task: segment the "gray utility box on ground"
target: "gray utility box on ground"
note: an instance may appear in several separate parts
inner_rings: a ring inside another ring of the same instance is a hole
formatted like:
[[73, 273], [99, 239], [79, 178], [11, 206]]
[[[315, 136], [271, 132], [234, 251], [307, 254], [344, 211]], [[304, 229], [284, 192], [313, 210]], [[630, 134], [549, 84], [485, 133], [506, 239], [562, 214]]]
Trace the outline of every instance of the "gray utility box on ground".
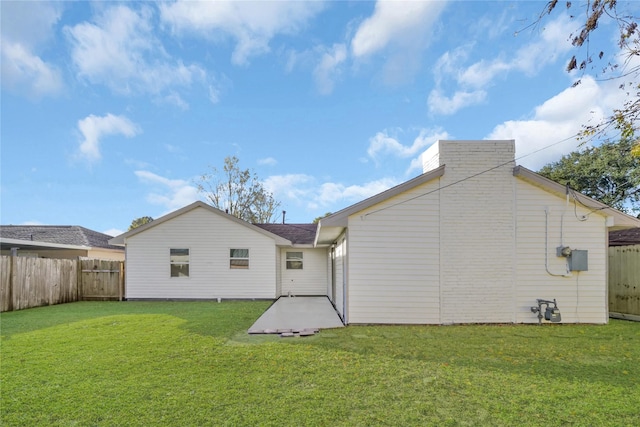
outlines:
[[588, 271], [588, 250], [572, 250], [570, 255], [568, 258], [569, 271]]

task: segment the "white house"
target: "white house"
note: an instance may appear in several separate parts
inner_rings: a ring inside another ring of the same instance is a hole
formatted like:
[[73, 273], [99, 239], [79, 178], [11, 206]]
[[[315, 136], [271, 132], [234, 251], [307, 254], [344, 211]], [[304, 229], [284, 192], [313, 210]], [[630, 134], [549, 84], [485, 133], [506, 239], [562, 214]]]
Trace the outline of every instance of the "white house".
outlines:
[[[313, 247], [316, 224], [264, 224], [257, 226], [244, 221], [201, 202], [196, 202], [112, 239], [111, 244], [126, 245], [126, 298], [134, 299], [273, 299], [283, 295], [327, 295], [328, 269], [327, 247]], [[275, 234], [271, 230], [277, 231], [281, 235]]]
[[[349, 323], [400, 323], [433, 324], [487, 322], [538, 322], [531, 310], [537, 299], [557, 299], [564, 322], [607, 323], [607, 230], [613, 227], [625, 228], [639, 224], [638, 220], [565, 188], [514, 163], [514, 141], [439, 141], [422, 155], [424, 173], [418, 177], [321, 220], [316, 243], [333, 243], [336, 265], [333, 279], [344, 290], [336, 297], [336, 306]], [[586, 251], [588, 266], [574, 266], [573, 272], [568, 269], [569, 257], [557, 256], [557, 247]]]
[[[564, 323], [607, 323], [607, 231], [640, 226], [640, 221], [515, 165], [513, 140], [505, 141], [438, 141], [422, 155], [424, 174], [322, 219], [318, 225], [251, 225], [198, 202], [112, 240], [111, 244], [125, 244], [127, 257], [127, 298], [273, 298], [283, 295], [328, 295], [345, 323], [438, 324], [463, 323], [536, 323], [539, 317], [531, 311], [537, 299], [556, 300]], [[247, 255], [245, 259], [234, 259], [234, 254]], [[304, 230], [304, 239], [295, 239]]]

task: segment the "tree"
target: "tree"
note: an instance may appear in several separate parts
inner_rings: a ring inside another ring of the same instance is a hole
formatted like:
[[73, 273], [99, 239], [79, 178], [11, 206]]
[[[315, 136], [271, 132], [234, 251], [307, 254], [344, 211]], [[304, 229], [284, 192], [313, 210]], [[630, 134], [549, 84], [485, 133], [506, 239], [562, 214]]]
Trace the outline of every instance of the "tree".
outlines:
[[326, 212], [324, 215], [317, 217], [313, 220], [313, 224], [315, 224], [319, 223], [320, 220], [331, 215], [333, 213], [331, 212]]
[[[640, 116], [640, 33], [637, 22], [638, 18], [624, 11], [632, 6], [629, 1], [620, 3], [616, 0], [590, 0], [575, 2], [569, 1], [563, 2], [571, 17], [580, 21], [580, 27], [578, 31], [569, 35], [572, 45], [580, 52], [571, 56], [567, 66], [567, 73], [576, 70], [596, 69], [596, 74], [605, 75], [608, 80], [620, 80], [619, 89], [626, 91], [627, 98], [622, 105], [614, 109], [609, 116], [599, 123], [583, 125], [583, 130], [580, 135], [581, 138], [606, 137], [612, 129], [617, 129], [622, 139], [632, 138], [638, 130], [638, 121]], [[619, 32], [618, 43], [623, 60], [610, 62], [610, 58], [591, 41], [591, 36], [603, 21], [611, 21], [616, 24]], [[532, 25], [539, 25], [546, 15], [552, 14], [558, 6], [558, 0], [550, 0], [537, 20]], [[640, 139], [633, 148], [633, 154], [640, 156]], [[574, 85], [581, 84], [579, 79]]]
[[201, 176], [196, 184], [198, 191], [205, 194], [206, 201], [213, 206], [241, 219], [253, 223], [267, 223], [273, 220], [280, 203], [274, 199], [273, 194], [267, 191], [262, 183], [255, 174], [248, 169], [242, 171], [239, 166], [239, 159], [235, 156], [225, 158], [223, 168], [221, 172], [216, 168], [209, 165], [209, 171]]
[[145, 216], [134, 219], [128, 229], [128, 231], [132, 230], [138, 227], [153, 221], [153, 218], [149, 216]]
[[566, 185], [586, 195], [624, 212], [640, 211], [640, 158], [631, 154], [633, 144], [628, 138], [616, 143], [607, 142], [597, 147], [591, 147], [576, 151], [564, 156], [558, 161], [544, 166], [538, 173], [561, 184]]

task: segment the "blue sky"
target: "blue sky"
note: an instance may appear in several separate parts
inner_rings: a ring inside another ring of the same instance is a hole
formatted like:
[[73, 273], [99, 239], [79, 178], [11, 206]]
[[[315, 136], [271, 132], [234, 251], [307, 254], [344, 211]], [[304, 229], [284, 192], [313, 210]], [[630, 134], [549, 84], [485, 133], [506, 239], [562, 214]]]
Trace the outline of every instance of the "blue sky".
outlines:
[[[568, 36], [580, 26], [561, 10], [544, 19], [543, 24], [527, 28], [541, 12], [546, 2], [441, 1], [435, 2], [300, 1], [254, 2], [17, 2], [1, 1], [2, 60], [1, 125], [1, 224], [79, 225], [114, 235], [126, 230], [133, 219], [147, 215], [155, 218], [204, 197], [196, 191], [196, 180], [212, 166], [221, 168], [225, 156], [237, 155], [241, 167], [253, 169], [287, 212], [287, 222], [309, 222], [325, 212], [338, 210], [419, 174], [419, 157], [436, 139], [515, 139], [518, 158], [555, 143], [552, 147], [522, 158], [518, 163], [535, 170], [576, 148], [578, 141], [573, 137], [583, 123], [598, 120], [622, 102], [624, 93], [590, 67], [579, 75], [563, 71], [573, 51]], [[603, 47], [608, 62], [621, 62], [615, 45], [616, 28], [602, 24], [590, 48]], [[578, 77], [583, 84], [570, 88]]]

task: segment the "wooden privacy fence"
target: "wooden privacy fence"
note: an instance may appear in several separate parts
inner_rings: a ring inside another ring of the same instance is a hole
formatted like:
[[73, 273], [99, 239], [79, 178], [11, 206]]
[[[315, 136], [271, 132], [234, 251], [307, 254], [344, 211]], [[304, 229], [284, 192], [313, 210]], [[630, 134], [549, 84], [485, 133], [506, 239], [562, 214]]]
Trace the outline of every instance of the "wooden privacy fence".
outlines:
[[23, 257], [2, 256], [0, 260], [0, 311], [4, 312], [42, 306], [85, 300], [122, 300], [124, 296], [124, 262], [118, 261], [86, 259], [73, 260], [65, 259], [50, 259]]
[[124, 262], [118, 261], [87, 259], [81, 259], [80, 289], [80, 296], [82, 300], [112, 300], [116, 299], [122, 301], [124, 294]]
[[630, 246], [621, 246], [609, 247], [609, 312], [623, 315], [640, 316], [640, 245], [632, 245]]

